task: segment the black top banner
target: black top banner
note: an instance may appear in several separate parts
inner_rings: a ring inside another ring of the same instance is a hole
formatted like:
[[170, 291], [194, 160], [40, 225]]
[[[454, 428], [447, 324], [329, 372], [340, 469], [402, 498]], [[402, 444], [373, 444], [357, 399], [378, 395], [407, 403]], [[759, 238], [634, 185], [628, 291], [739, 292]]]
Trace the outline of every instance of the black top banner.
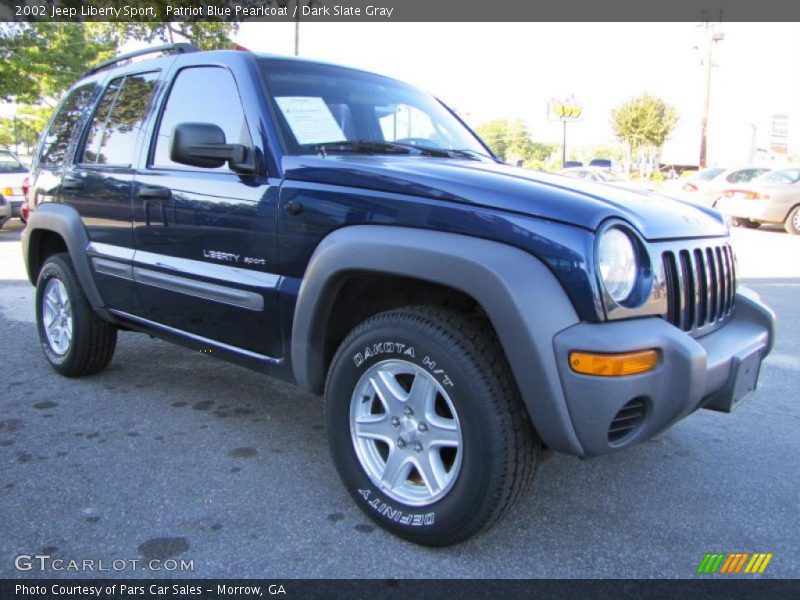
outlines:
[[644, 0], [569, 0], [558, 2], [551, 0], [215, 0], [130, 0], [124, 3], [117, 0], [0, 0], [0, 21], [171, 21], [249, 21], [374, 22], [519, 22], [588, 21], [592, 22], [679, 21], [695, 22], [704, 21], [800, 21], [800, 2], [788, 0]]

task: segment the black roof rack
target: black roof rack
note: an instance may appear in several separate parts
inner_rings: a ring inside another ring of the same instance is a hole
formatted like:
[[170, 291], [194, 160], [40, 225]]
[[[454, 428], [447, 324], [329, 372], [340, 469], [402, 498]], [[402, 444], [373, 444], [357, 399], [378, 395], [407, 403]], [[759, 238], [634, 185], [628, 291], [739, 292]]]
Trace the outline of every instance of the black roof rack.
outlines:
[[195, 45], [188, 43], [176, 43], [147, 48], [120, 55], [108, 60], [102, 62], [88, 70], [82, 75], [85, 77], [112, 67], [118, 64], [140, 56], [157, 53], [168, 54], [172, 53], [176, 54], [198, 52], [200, 51]]

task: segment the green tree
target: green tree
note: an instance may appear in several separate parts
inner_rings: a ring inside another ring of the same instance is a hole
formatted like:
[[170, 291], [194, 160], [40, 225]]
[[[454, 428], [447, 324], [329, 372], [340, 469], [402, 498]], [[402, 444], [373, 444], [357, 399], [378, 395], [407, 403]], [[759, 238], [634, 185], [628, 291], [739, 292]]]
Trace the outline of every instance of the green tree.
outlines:
[[645, 93], [638, 97], [632, 99], [612, 111], [611, 125], [616, 135], [625, 145], [625, 156], [626, 168], [630, 169], [631, 158], [638, 153], [646, 153], [649, 158], [654, 158], [655, 154], [665, 143], [677, 123], [677, 114], [674, 108], [661, 99]]
[[36, 23], [5, 23], [0, 25], [0, 101], [12, 101], [24, 104], [43, 104], [54, 105], [63, 92], [93, 64], [113, 56], [119, 47], [120, 39], [100, 23]]
[[508, 121], [504, 119], [495, 119], [479, 125], [476, 129], [476, 133], [493, 152], [503, 161], [507, 160], [509, 146], [510, 128]]
[[[238, 31], [238, 24], [223, 22], [197, 22], [185, 21], [181, 22], [117, 22], [104, 24], [109, 31], [125, 40], [136, 40], [150, 43], [157, 41], [165, 43], [190, 42], [202, 50], [233, 48], [232, 34]], [[141, 4], [148, 7], [153, 2], [134, 2], [128, 4]]]
[[477, 127], [476, 132], [501, 160], [514, 163], [521, 161], [531, 168], [542, 168], [543, 163], [547, 161], [552, 153], [555, 145], [533, 142], [530, 132], [522, 120], [509, 121], [505, 119], [494, 119]]

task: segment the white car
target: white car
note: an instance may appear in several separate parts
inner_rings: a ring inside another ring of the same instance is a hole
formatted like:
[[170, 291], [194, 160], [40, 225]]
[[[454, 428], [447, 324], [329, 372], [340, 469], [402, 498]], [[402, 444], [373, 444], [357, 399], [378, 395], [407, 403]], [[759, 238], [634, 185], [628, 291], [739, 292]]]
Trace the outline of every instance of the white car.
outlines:
[[10, 209], [10, 216], [4, 217], [2, 208], [0, 208], [0, 227], [10, 218], [23, 218], [22, 207], [25, 199], [24, 190], [29, 173], [28, 167], [23, 164], [15, 154], [7, 150], [0, 150], [0, 194]]
[[743, 166], [734, 168], [710, 167], [698, 172], [689, 178], [672, 180], [665, 183], [662, 193], [681, 199], [712, 207], [724, 189], [730, 188], [730, 184], [745, 183], [771, 170], [769, 168], [753, 166]]
[[653, 191], [654, 187], [648, 182], [636, 182], [625, 179], [616, 173], [607, 168], [591, 167], [578, 167], [562, 169], [557, 173], [565, 176], [612, 185], [637, 191]]

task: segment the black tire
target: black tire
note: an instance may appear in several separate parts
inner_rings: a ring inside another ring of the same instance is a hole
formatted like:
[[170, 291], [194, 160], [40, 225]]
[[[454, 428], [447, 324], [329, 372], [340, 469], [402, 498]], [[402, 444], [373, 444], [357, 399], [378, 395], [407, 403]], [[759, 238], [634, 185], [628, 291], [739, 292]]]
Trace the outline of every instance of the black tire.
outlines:
[[800, 206], [795, 206], [789, 213], [785, 221], [784, 225], [786, 232], [792, 235], [800, 235]]
[[[46, 359], [55, 370], [68, 377], [76, 377], [94, 374], [103, 370], [113, 358], [117, 339], [117, 327], [99, 318], [90, 305], [80, 285], [68, 254], [63, 253], [51, 256], [45, 262], [38, 277], [36, 296], [36, 308], [37, 326], [40, 340]], [[72, 337], [65, 352], [60, 354], [51, 343], [45, 329], [44, 318], [44, 293], [49, 281], [56, 279], [63, 285], [69, 300], [72, 319]]]
[[756, 229], [761, 226], [761, 222], [756, 221], [744, 218], [734, 217], [732, 221], [733, 226], [746, 228], [749, 229]]
[[[373, 316], [354, 329], [341, 344], [331, 364], [325, 388], [325, 415], [331, 453], [344, 485], [360, 508], [379, 525], [401, 537], [423, 545], [442, 546], [460, 542], [498, 521], [530, 486], [534, 476], [541, 444], [530, 421], [501, 348], [488, 322], [448, 309], [433, 307], [405, 307]], [[447, 393], [457, 413], [463, 439], [460, 468], [445, 496], [426, 506], [414, 506], [391, 498], [373, 482], [358, 458], [350, 427], [350, 403], [362, 375], [371, 367], [388, 359], [406, 361], [431, 374]]]

